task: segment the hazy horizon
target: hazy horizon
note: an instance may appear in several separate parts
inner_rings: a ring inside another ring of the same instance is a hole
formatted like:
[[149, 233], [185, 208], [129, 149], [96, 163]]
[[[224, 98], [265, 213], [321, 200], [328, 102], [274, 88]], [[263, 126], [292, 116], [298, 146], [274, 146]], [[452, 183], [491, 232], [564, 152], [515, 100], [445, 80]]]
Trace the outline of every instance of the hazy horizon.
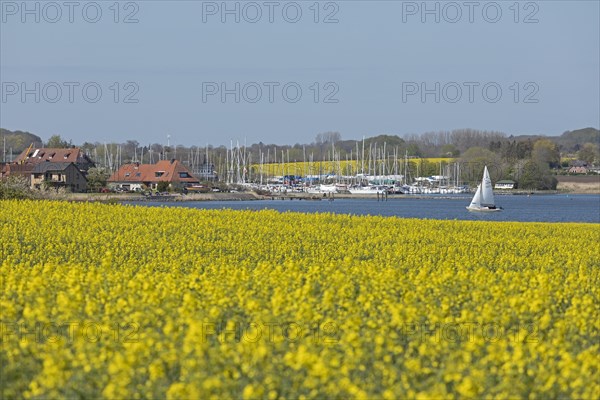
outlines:
[[[157, 144], [164, 145], [168, 143], [172, 146], [176, 146], [191, 147], [196, 146], [201, 148], [207, 145], [211, 146], [215, 148], [222, 146], [227, 148], [231, 145], [236, 146], [244, 146], [244, 138], [234, 138], [228, 139], [226, 143], [214, 143], [210, 142], [204, 143], [182, 143], [172, 141], [172, 137], [166, 137], [161, 140], [153, 142], [142, 141], [136, 137], [124, 137], [110, 141], [104, 141], [96, 139], [77, 141], [56, 132], [64, 141], [72, 141], [73, 146], [81, 146], [86, 142], [94, 144], [95, 143], [105, 144], [118, 143], [123, 144], [130, 140], [139, 142], [139, 146], [144, 146]], [[538, 136], [557, 137], [561, 136], [565, 132], [591, 128], [598, 130], [598, 127], [584, 127], [569, 130], [564, 132], [554, 134], [538, 133], [509, 134], [494, 130], [480, 130], [469, 128], [460, 128], [449, 130], [434, 131], [402, 134], [396, 133], [377, 133], [364, 135], [360, 137], [349, 137], [341, 136], [341, 141], [359, 141], [383, 135], [390, 135], [397, 136], [404, 140], [411, 140], [414, 135], [418, 136], [431, 133], [448, 132], [458, 131], [466, 129], [504, 134], [508, 137], [517, 137]], [[281, 146], [308, 145], [316, 143], [316, 136], [303, 141], [286, 143], [280, 142], [266, 142], [262, 140], [251, 142], [246, 141], [247, 146], [261, 143], [266, 146], [276, 145]], [[13, 132], [18, 131], [22, 131], [39, 136], [45, 144], [54, 134], [43, 137], [36, 133], [17, 128], [8, 130]], [[336, 131], [318, 132], [323, 133], [335, 132]], [[1, 127], [3, 130], [8, 128]]]

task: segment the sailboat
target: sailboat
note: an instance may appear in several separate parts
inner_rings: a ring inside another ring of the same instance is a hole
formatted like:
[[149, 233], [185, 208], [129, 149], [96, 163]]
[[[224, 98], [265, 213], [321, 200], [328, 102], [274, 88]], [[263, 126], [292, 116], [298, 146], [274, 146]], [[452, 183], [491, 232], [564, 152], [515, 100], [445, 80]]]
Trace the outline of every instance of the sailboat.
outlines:
[[503, 210], [501, 207], [497, 207], [495, 203], [491, 181], [487, 167], [485, 166], [482, 180], [481, 184], [479, 184], [474, 196], [469, 206], [466, 207], [468, 211], [477, 212], [495, 212]]

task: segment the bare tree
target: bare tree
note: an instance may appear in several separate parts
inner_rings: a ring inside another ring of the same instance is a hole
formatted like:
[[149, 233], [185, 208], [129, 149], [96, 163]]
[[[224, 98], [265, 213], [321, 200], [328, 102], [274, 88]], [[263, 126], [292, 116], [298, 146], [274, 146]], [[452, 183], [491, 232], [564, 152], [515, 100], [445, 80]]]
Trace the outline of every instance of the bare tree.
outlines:
[[319, 133], [315, 138], [315, 143], [319, 145], [322, 144], [328, 143], [329, 144], [334, 143], [341, 141], [341, 134], [338, 132], [327, 131], [329, 132]]

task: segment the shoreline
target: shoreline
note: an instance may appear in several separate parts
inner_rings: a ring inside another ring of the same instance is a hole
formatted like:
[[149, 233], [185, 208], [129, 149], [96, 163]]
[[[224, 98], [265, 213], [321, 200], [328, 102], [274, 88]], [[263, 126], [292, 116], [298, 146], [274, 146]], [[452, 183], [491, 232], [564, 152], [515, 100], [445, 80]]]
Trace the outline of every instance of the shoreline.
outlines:
[[[165, 202], [240, 201], [270, 200], [275, 201], [325, 201], [339, 199], [370, 199], [382, 201], [409, 199], [467, 199], [472, 197], [471, 192], [457, 195], [413, 194], [391, 194], [386, 197], [369, 194], [352, 194], [338, 193], [333, 196], [303, 193], [294, 193], [267, 195], [262, 195], [252, 192], [241, 192], [239, 193], [197, 193], [184, 195], [178, 194], [172, 194], [160, 196], [145, 196], [133, 193], [129, 194], [111, 193], [79, 193], [67, 194], [63, 199], [68, 201], [83, 202], [121, 203], [126, 202]], [[569, 195], [600, 195], [600, 187], [595, 190], [570, 190], [534, 191], [496, 192], [496, 196], [528, 196], [533, 195], [537, 196], [558, 195], [562, 194]]]

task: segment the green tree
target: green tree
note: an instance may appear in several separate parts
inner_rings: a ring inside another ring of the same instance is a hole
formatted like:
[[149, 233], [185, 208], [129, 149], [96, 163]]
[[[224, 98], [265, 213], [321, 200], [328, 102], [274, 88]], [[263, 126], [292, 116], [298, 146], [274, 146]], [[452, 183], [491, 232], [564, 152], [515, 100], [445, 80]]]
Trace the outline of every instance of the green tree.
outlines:
[[421, 150], [416, 142], [408, 142], [406, 146], [406, 150], [409, 156], [423, 157], [423, 154]]
[[46, 145], [46, 147], [51, 148], [68, 148], [72, 146], [72, 142], [70, 141], [68, 142], [62, 139], [60, 135], [52, 135], [49, 139]]
[[14, 156], [16, 156], [31, 145], [36, 146], [40, 146], [42, 142], [40, 137], [28, 132], [16, 131], [13, 132], [5, 129], [0, 128], [0, 146], [2, 146], [2, 150], [6, 152], [6, 160], [2, 157], [0, 161], [11, 161], [10, 154], [11, 149]]
[[591, 143], [585, 143], [581, 149], [577, 154], [578, 159], [585, 162], [589, 164], [596, 164], [600, 162], [600, 150], [598, 145]]
[[518, 184], [520, 188], [538, 190], [555, 190], [558, 182], [556, 178], [552, 175], [548, 165], [538, 163], [534, 160], [528, 160], [523, 166]]
[[170, 191], [169, 190], [169, 182], [165, 181], [159, 181], [157, 185], [157, 191], [162, 192]]
[[479, 147], [471, 147], [463, 153], [460, 159], [462, 166], [461, 168], [462, 178], [468, 182], [476, 182], [481, 180], [481, 178], [484, 166], [488, 166], [492, 181], [496, 181], [503, 178], [504, 173], [500, 155], [497, 154], [485, 148]]
[[533, 148], [533, 144], [530, 139], [526, 141], [520, 141], [516, 143], [516, 147], [515, 151], [517, 159], [523, 160], [531, 157], [531, 155]]
[[100, 190], [101, 188], [106, 186], [108, 179], [110, 175], [107, 169], [102, 167], [97, 167], [99, 168], [94, 167], [89, 169], [86, 177], [88, 182], [88, 186], [90, 190], [96, 192]]
[[460, 153], [460, 152], [456, 147], [454, 144], [447, 144], [442, 146], [440, 153], [440, 157], [457, 157]]
[[532, 159], [536, 162], [541, 165], [546, 165], [551, 168], [556, 168], [560, 166], [560, 154], [558, 146], [553, 142], [547, 139], [539, 139], [534, 143], [533, 148], [531, 155]]

